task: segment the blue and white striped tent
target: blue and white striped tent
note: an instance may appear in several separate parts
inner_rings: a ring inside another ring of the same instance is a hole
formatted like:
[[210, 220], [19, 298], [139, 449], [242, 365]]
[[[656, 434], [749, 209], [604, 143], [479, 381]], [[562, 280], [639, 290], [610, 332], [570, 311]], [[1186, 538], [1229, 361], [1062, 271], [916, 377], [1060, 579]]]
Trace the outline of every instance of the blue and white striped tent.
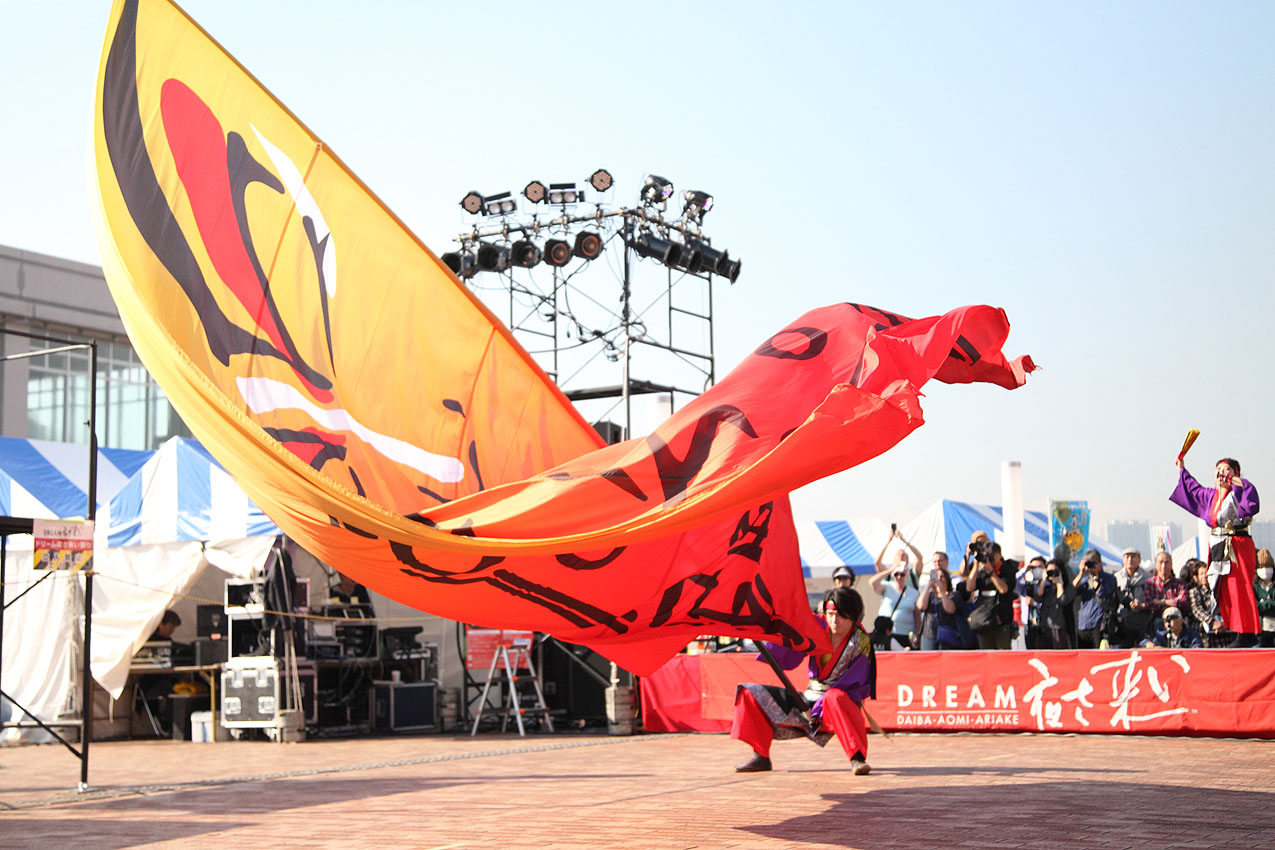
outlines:
[[167, 442], [121, 487], [99, 515], [99, 525], [105, 528], [109, 545], [114, 547], [183, 541], [209, 541], [281, 534], [278, 529], [243, 492], [228, 474], [196, 440], [174, 437]]
[[[97, 467], [97, 544], [118, 547], [170, 542], [218, 540], [280, 534], [277, 528], [248, 498], [225, 471], [197, 441], [174, 436], [157, 451], [99, 448]], [[88, 449], [82, 445], [0, 437], [0, 515], [46, 519], [84, 517], [87, 513]]]
[[[959, 562], [974, 532], [981, 529], [993, 540], [1001, 540], [1004, 536], [1004, 520], [1002, 507], [947, 500], [939, 500], [903, 527], [904, 533], [927, 557], [934, 551], [945, 551], [953, 562]], [[1045, 512], [1026, 510], [1024, 514], [1026, 557], [1038, 556], [1052, 557], [1048, 516]], [[1116, 569], [1122, 562], [1121, 551], [1090, 531], [1088, 546], [1100, 550], [1107, 570]]]
[[804, 577], [819, 578], [829, 577], [835, 569], [841, 566], [848, 566], [857, 574], [875, 572], [875, 558], [889, 537], [889, 527], [885, 522], [875, 519], [827, 520], [807, 520], [799, 518], [795, 520]]
[[[811, 520], [796, 518], [796, 524], [804, 574], [809, 578], [827, 577], [839, 566], [848, 566], [857, 574], [872, 574], [875, 570], [875, 559], [890, 537], [889, 524], [877, 519]], [[1004, 519], [1001, 507], [948, 500], [938, 501], [912, 520], [901, 525], [903, 536], [920, 550], [925, 561], [935, 551], [945, 551], [954, 565], [959, 563], [973, 533], [979, 529], [995, 540], [1004, 538]], [[1048, 516], [1042, 511], [1025, 511], [1025, 542], [1028, 556], [1051, 556]], [[1116, 569], [1122, 562], [1120, 551], [1091, 532], [1088, 545], [1099, 550], [1108, 569]], [[894, 557], [892, 549], [886, 553], [887, 564]]]
[[[0, 437], [0, 516], [48, 519], [83, 517], [87, 515], [87, 485], [89, 477], [89, 453], [86, 445]], [[154, 455], [154, 451], [99, 448], [97, 460], [97, 502], [100, 510], [141, 468]]]

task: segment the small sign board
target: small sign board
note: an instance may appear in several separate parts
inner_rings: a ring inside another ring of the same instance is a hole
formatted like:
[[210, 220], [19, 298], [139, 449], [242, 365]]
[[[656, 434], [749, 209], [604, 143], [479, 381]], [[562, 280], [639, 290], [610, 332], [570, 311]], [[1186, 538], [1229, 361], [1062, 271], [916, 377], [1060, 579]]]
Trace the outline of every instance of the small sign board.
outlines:
[[72, 521], [35, 519], [33, 523], [34, 551], [34, 568], [45, 570], [69, 570], [76, 571], [92, 568], [94, 522], [90, 521]]
[[467, 628], [466, 635], [467, 642], [466, 663], [466, 670], [490, 671], [492, 660], [501, 646], [510, 648], [519, 647], [530, 648], [534, 637], [533, 631]]

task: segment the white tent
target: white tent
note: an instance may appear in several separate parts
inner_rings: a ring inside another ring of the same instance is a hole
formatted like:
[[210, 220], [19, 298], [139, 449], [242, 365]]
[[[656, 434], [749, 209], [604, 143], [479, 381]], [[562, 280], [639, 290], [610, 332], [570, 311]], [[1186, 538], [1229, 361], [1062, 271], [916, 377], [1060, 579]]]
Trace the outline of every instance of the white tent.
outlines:
[[[144, 643], [176, 596], [187, 591], [210, 565], [230, 576], [245, 576], [262, 564], [279, 533], [196, 441], [174, 437], [124, 479], [114, 462], [105, 471], [99, 456], [99, 500], [95, 538], [92, 655], [90, 665], [94, 679], [116, 699], [122, 693], [133, 653]], [[46, 721], [79, 714], [78, 677], [84, 580], [72, 573], [50, 576], [5, 613], [2, 687], [20, 704]], [[35, 462], [48, 454], [71, 457], [65, 450], [48, 448], [57, 445], [7, 439], [0, 442], [0, 485], [8, 485], [10, 515], [25, 509], [34, 519], [84, 515], [85, 491], [73, 492], [87, 480], [87, 456], [80, 462], [85, 471], [80, 481], [54, 472], [53, 465]], [[34, 570], [30, 536], [9, 539], [5, 598], [10, 600], [44, 574]], [[55, 508], [39, 501], [48, 494], [56, 499]], [[143, 459], [133, 452], [127, 459], [134, 462]]]

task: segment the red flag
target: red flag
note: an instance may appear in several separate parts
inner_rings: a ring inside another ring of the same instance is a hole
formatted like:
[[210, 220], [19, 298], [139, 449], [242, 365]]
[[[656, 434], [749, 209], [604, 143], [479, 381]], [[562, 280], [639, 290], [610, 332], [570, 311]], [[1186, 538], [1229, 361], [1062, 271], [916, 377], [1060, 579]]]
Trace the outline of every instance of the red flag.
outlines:
[[919, 390], [930, 379], [1018, 386], [1033, 364], [1000, 354], [1009, 326], [1001, 310], [974, 306], [917, 321], [845, 303], [809, 313], [766, 340], [728, 377], [644, 438], [598, 449], [600, 439], [507, 330], [366, 188], [326, 146], [175, 6], [164, 0], [116, 0], [102, 57], [94, 124], [99, 236], [105, 275], [135, 349], [192, 431], [281, 529], [317, 557], [384, 595], [463, 622], [536, 630], [601, 648], [639, 672], [652, 669], [676, 646], [700, 632], [776, 639], [805, 650], [821, 639], [809, 616], [785, 494], [796, 487], [875, 457], [922, 423]]

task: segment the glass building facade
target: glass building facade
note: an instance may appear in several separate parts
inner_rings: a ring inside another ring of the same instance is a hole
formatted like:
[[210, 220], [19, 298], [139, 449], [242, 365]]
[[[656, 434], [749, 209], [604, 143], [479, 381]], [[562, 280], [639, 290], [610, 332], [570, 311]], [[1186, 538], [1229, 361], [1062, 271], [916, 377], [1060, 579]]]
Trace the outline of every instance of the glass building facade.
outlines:
[[[159, 387], [149, 375], [128, 342], [101, 340], [98, 344], [96, 419], [99, 446], [134, 449], [155, 449], [172, 436], [191, 436]], [[87, 348], [37, 354], [27, 359], [27, 437], [35, 439], [88, 444], [90, 356]], [[31, 351], [46, 351], [59, 346], [40, 340], [30, 340]]]

